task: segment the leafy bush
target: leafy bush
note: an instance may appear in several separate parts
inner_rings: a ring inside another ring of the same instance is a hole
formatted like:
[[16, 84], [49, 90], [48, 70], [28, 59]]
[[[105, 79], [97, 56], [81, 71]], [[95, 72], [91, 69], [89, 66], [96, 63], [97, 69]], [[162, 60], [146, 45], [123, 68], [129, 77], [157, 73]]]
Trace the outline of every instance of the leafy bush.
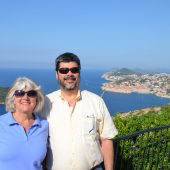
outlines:
[[[165, 125], [170, 125], [170, 106], [162, 106], [159, 111], [155, 111], [151, 109], [147, 114], [142, 111], [138, 111], [140, 112], [136, 115], [131, 115], [127, 117], [123, 117], [122, 114], [117, 114], [113, 119], [116, 126], [118, 130], [119, 136], [118, 138], [114, 139], [115, 143], [115, 152], [116, 156], [115, 169], [121, 169], [119, 170], [130, 169], [135, 170], [142, 169], [148, 170], [153, 169], [170, 169], [169, 157], [170, 147], [170, 127], [162, 129], [162, 128], [155, 130], [146, 130], [149, 128], [153, 128]], [[137, 132], [141, 130], [145, 131]]]
[[5, 100], [6, 95], [9, 89], [8, 87], [0, 87], [0, 103], [3, 103]]
[[132, 115], [128, 117], [121, 117], [122, 114], [118, 114], [114, 117], [113, 118], [114, 124], [115, 122], [116, 127], [118, 130], [118, 137], [123, 136], [128, 134], [133, 133], [137, 131], [160, 126], [170, 124], [170, 106], [162, 106], [159, 112], [153, 111], [152, 110], [150, 111], [146, 114]]

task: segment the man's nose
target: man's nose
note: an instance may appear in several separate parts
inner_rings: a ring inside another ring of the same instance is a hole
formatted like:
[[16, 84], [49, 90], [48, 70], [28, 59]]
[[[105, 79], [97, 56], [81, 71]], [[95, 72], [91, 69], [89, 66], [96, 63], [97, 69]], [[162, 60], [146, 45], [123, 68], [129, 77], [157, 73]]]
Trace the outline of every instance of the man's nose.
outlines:
[[68, 75], [72, 75], [73, 74], [70, 69], [67, 74]]

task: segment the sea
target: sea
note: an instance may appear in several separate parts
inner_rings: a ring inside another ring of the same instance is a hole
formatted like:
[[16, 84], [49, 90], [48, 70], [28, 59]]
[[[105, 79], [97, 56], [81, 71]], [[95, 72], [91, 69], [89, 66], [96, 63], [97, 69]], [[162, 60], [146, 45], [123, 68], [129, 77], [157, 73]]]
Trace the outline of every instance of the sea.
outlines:
[[[101, 88], [103, 82], [108, 82], [101, 76], [109, 70], [103, 70], [83, 69], [85, 70], [81, 70], [81, 78], [80, 89], [84, 90], [88, 90], [99, 95], [100, 96], [102, 96], [111, 115], [113, 116], [117, 113], [122, 112], [127, 112], [148, 107], [166, 105], [170, 103], [170, 99], [166, 98], [159, 97], [152, 94], [144, 94], [134, 93], [128, 94], [120, 93], [106, 92], [108, 91], [103, 92]], [[25, 76], [32, 79], [40, 85], [44, 93], [47, 94], [51, 92], [59, 89], [59, 85], [56, 79], [55, 72], [55, 70], [49, 69], [0, 69], [0, 87], [10, 87], [15, 80], [16, 78], [20, 77]], [[0, 114], [2, 114], [6, 113], [4, 104], [0, 104]]]

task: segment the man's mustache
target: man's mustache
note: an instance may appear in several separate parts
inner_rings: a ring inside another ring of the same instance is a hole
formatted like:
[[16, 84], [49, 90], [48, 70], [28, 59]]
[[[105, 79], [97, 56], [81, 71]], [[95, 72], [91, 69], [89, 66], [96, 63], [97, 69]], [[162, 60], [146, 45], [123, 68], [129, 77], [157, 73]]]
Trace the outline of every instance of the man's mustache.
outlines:
[[64, 76], [64, 80], [71, 80], [75, 81], [77, 79], [73, 76], [66, 76], [65, 78]]

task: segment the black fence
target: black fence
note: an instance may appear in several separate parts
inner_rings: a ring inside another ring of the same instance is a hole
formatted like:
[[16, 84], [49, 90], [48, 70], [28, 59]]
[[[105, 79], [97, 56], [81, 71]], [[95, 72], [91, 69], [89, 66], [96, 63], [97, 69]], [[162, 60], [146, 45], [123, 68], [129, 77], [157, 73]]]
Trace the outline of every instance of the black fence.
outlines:
[[165, 125], [167, 126], [163, 126], [159, 127], [136, 132], [132, 134], [118, 138], [113, 139], [114, 144], [115, 154], [114, 169], [117, 170], [170, 170], [170, 125]]

